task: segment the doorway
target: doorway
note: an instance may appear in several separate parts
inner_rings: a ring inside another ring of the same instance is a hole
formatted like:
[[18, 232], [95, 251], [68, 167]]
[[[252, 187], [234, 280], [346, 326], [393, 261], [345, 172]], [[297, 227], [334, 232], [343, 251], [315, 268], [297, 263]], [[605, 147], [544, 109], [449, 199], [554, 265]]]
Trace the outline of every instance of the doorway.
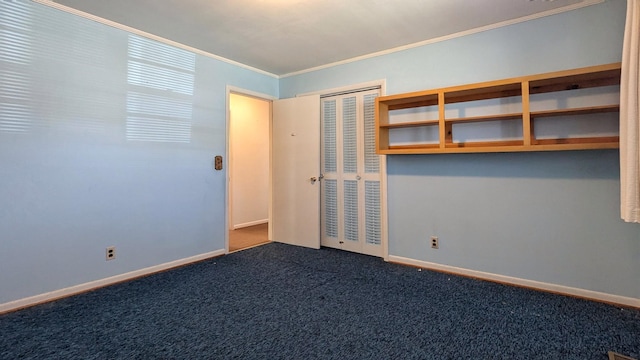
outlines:
[[260, 245], [269, 242], [269, 203], [270, 193], [269, 182], [270, 160], [269, 156], [270, 140], [271, 101], [231, 91], [229, 98], [229, 205], [228, 213], [229, 219], [229, 252], [236, 251]]
[[[374, 133], [374, 99], [384, 91], [384, 80], [360, 86], [324, 91], [322, 98], [358, 93], [355, 106], [357, 115], [356, 136], [358, 140], [357, 152], [360, 159], [365, 156], [365, 163], [358, 164], [355, 180], [363, 184], [364, 194], [359, 184], [355, 188], [349, 170], [336, 173], [335, 178], [319, 164], [326, 154], [320, 154], [320, 143], [325, 135], [321, 129], [321, 112], [326, 104], [321, 99], [320, 93], [302, 95], [282, 100], [232, 87], [227, 86], [228, 122], [227, 130], [231, 130], [230, 120], [239, 111], [231, 108], [231, 95], [261, 100], [269, 104], [271, 113], [267, 116], [270, 127], [270, 159], [267, 163], [272, 173], [265, 179], [269, 185], [268, 220], [255, 225], [267, 224], [267, 242], [272, 241], [315, 248], [326, 246], [383, 257], [386, 261], [388, 254], [386, 235], [386, 195], [385, 186], [386, 158], [375, 154]], [[228, 180], [227, 215], [229, 230], [227, 241], [227, 251], [234, 251], [229, 242], [232, 234], [239, 234], [243, 228], [234, 226], [232, 207], [232, 189], [233, 163], [231, 146], [232, 136], [228, 132], [229, 176]], [[335, 183], [336, 196], [348, 193], [348, 198], [337, 199], [336, 206], [327, 206], [327, 195], [331, 191], [325, 187], [326, 179]], [[327, 228], [330, 209], [335, 209], [338, 237], [331, 236]], [[336, 102], [341, 102], [340, 118], [346, 116], [344, 110], [354, 106], [344, 106], [353, 101], [349, 98], [335, 97]], [[345, 119], [336, 119], [336, 140], [343, 137]], [[349, 225], [348, 239], [344, 237], [345, 225]], [[354, 229], [358, 229], [358, 240], [354, 242]], [[379, 163], [374, 169], [370, 166], [374, 163]], [[359, 200], [353, 201], [355, 192]], [[368, 89], [375, 92], [365, 94]], [[341, 152], [345, 149], [334, 149]]]

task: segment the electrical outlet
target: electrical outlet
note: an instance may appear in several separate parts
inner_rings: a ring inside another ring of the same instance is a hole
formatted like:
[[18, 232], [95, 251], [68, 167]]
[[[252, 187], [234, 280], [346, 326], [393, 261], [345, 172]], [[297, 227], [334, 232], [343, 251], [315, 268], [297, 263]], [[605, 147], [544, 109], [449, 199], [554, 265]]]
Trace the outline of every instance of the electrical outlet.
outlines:
[[106, 261], [113, 260], [115, 259], [116, 252], [115, 254], [115, 246], [111, 246], [106, 248]]
[[430, 237], [431, 243], [431, 248], [436, 249], [440, 248], [439, 247], [438, 237], [436, 236], [432, 236]]

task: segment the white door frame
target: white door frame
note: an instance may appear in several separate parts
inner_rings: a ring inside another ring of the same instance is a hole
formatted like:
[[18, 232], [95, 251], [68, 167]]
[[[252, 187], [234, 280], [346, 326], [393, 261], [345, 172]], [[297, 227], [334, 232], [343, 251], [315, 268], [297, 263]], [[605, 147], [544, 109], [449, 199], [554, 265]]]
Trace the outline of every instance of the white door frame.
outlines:
[[[380, 155], [380, 176], [381, 204], [381, 239], [383, 250], [383, 259], [389, 262], [388, 231], [387, 193], [387, 182], [386, 155]], [[372, 81], [355, 84], [306, 93], [298, 94], [295, 96], [316, 95], [324, 96], [346, 92], [353, 92], [379, 86], [380, 88], [380, 95], [382, 96], [386, 95], [386, 79], [381, 79]]]
[[[233, 86], [227, 84], [226, 89], [226, 111], [225, 148], [226, 154], [223, 163], [223, 167], [225, 174], [225, 217], [224, 222], [226, 227], [225, 232], [225, 254], [229, 254], [229, 230], [231, 227], [230, 208], [230, 165], [229, 157], [230, 155], [230, 115], [230, 96], [232, 93], [243, 96], [256, 98], [257, 99], [268, 101], [271, 107], [273, 101], [278, 99], [276, 97], [261, 93]], [[272, 115], [270, 110], [269, 121], [269, 142], [271, 142]], [[271, 223], [271, 195], [269, 198], [269, 213], [268, 215], [269, 223]], [[269, 183], [271, 180], [271, 162], [269, 165]], [[271, 239], [271, 228], [269, 225], [269, 233], [268, 238]], [[269, 188], [271, 188], [271, 184], [269, 184]], [[269, 157], [271, 159], [271, 153]]]

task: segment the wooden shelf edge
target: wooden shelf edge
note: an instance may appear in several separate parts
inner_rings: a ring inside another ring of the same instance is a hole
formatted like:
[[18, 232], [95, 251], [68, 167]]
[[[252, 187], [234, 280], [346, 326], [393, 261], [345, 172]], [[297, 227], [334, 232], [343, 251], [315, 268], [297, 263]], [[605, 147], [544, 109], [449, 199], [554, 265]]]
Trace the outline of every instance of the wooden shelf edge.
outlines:
[[619, 144], [619, 136], [603, 136], [601, 137], [592, 137], [570, 138], [544, 139], [535, 139], [533, 146], [557, 145], [561, 145], [565, 146], [567, 145], [592, 146], [597, 146], [601, 144]]
[[381, 123], [380, 128], [387, 128], [391, 129], [396, 128], [404, 128], [411, 127], [430, 126], [437, 125], [439, 124], [439, 120], [423, 120], [425, 121], [406, 122], [398, 123], [386, 124], [382, 124]]
[[578, 68], [557, 71], [525, 76], [529, 82], [534, 82], [540, 80], [548, 79], [553, 78], [559, 78], [575, 76], [586, 74], [595, 73], [602, 73], [612, 71], [616, 71], [620, 69], [622, 64], [620, 61], [615, 63], [603, 64], [599, 65], [589, 66]]
[[476, 84], [464, 85], [442, 89], [445, 96], [445, 104], [450, 104], [462, 102], [509, 97], [520, 96], [522, 95], [522, 78], [515, 78], [513, 79], [499, 80]]
[[492, 147], [522, 146], [524, 146], [524, 142], [521, 138], [520, 140], [509, 140], [487, 141], [479, 141], [465, 142], [449, 143], [445, 144], [445, 148], [449, 149], [468, 148], [474, 148], [479, 147], [483, 148]]
[[543, 74], [528, 76], [530, 87], [530, 93], [535, 94], [596, 87], [618, 85], [620, 84], [621, 68], [621, 63], [608, 64], [581, 68], [561, 71]]
[[435, 149], [439, 148], [439, 144], [435, 143], [431, 143], [433, 144], [418, 144], [396, 145], [390, 145], [388, 150], [394, 150], [392, 151], [400, 150], [421, 149]]
[[533, 111], [529, 114], [532, 118], [561, 116], [589, 114], [602, 113], [615, 112], [619, 111], [619, 105], [609, 105], [588, 107], [568, 109], [559, 109], [543, 111]]
[[376, 98], [376, 102], [387, 106], [389, 110], [398, 110], [408, 108], [428, 106], [438, 106], [438, 91], [429, 90], [427, 91], [423, 91], [408, 93], [383, 96]]
[[522, 119], [522, 113], [512, 113], [510, 114], [501, 114], [481, 116], [472, 117], [454, 118], [448, 119], [444, 118], [446, 123], [464, 123], [477, 122], [494, 121], [509, 120], [513, 120]]
[[[602, 113], [615, 112], [619, 111], [619, 105], [608, 105], [569, 109], [558, 109], [542, 111], [534, 111], [530, 113], [531, 118], [552, 117], [559, 116], [576, 115]], [[509, 114], [501, 114], [481, 116], [471, 117], [445, 119], [445, 123], [460, 123], [483, 122], [492, 121], [515, 120], [522, 119], [522, 113], [513, 113]], [[439, 124], [439, 120], [426, 120], [422, 121], [408, 122], [388, 124], [379, 124], [380, 128], [403, 128], [410, 127], [431, 126]]]
[[387, 104], [389, 111], [400, 110], [410, 108], [423, 107], [436, 106], [438, 105], [437, 101], [427, 100], [423, 100], [425, 101], [417, 101], [402, 103], [395, 103], [397, 104], [387, 103]]
[[560, 151], [583, 150], [619, 149], [619, 142], [602, 142], [600, 143], [590, 143], [542, 144], [526, 146], [522, 145], [508, 146], [472, 147], [474, 146], [463, 147], [447, 148], [442, 149], [436, 146], [426, 147], [417, 145], [412, 146], [392, 148], [384, 150], [380, 150], [377, 154], [384, 155], [417, 154], [443, 154], [466, 153], [497, 153], [520, 152]]
[[562, 144], [540, 145], [532, 145], [531, 147], [532, 149], [527, 151], [558, 151], [581, 150], [592, 150], [615, 149], [619, 148], [619, 142], [614, 142], [612, 143], [583, 144]]

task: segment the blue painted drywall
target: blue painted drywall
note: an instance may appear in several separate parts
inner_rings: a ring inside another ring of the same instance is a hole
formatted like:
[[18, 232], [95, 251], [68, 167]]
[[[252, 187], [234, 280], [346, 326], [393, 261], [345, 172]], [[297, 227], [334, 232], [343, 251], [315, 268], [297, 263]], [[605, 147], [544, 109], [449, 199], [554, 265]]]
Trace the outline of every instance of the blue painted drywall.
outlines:
[[360, 61], [341, 65], [300, 75], [282, 78], [280, 84], [280, 97], [285, 98], [322, 89], [328, 89], [381, 79], [387, 79], [387, 94], [391, 94], [513, 77], [620, 61], [626, 1], [620, 0], [610, 0], [605, 3], [517, 24]]
[[[29, 69], [37, 71], [38, 84], [32, 84], [32, 96], [40, 98], [39, 106], [24, 99], [31, 115], [28, 121], [32, 125], [22, 132], [0, 131], [0, 299], [0, 304], [132, 271], [225, 248], [225, 171], [213, 171], [212, 164], [214, 155], [226, 155], [226, 86], [230, 85], [277, 97], [279, 84], [276, 78], [200, 55], [195, 55], [194, 90], [191, 102], [191, 133], [189, 143], [131, 141], [126, 134], [127, 110], [127, 42], [130, 35], [126, 32], [38, 4], [25, 2], [0, 2], [0, 12], [20, 4], [42, 21], [33, 26], [33, 33], [26, 33], [35, 49], [29, 61]], [[89, 63], [75, 66], [69, 56], [90, 56], [93, 51], [101, 54]], [[46, 39], [65, 39], [69, 45], [64, 50], [52, 48]], [[105, 262], [106, 246], [116, 246], [116, 260]], [[0, 108], [0, 130], [10, 116]], [[0, 62], [8, 74], [14, 63]], [[37, 53], [43, 49], [51, 53]]]
[[[493, 154], [407, 155], [388, 156], [388, 210], [390, 255], [640, 299], [640, 225], [623, 223], [619, 217], [619, 160], [616, 150], [536, 153]], [[626, 1], [612, 0], [601, 4], [378, 57], [284, 78], [280, 82], [281, 97], [386, 78], [389, 94], [511, 77], [620, 61]], [[440, 237], [440, 249], [430, 249], [428, 240], [431, 235]]]
[[[533, 154], [483, 154], [432, 156], [389, 156], [388, 196], [390, 220], [390, 254], [481, 271], [637, 298], [640, 248], [640, 230], [638, 225], [624, 224], [619, 218], [619, 172], [617, 151], [609, 150], [541, 153]], [[432, 235], [439, 236], [440, 246], [438, 250], [428, 248], [428, 237]]]
[[[106, 96], [123, 107], [119, 111], [112, 109], [101, 115], [93, 128], [76, 126], [86, 120], [42, 112], [32, 116], [42, 127], [27, 134], [0, 133], [0, 295], [2, 303], [224, 248], [224, 174], [211, 171], [211, 156], [224, 153], [226, 84], [282, 98], [301, 93], [387, 78], [387, 94], [619, 61], [625, 1], [613, 0], [587, 8], [375, 58], [279, 80], [197, 54], [191, 144], [123, 142], [125, 87], [112, 75], [120, 72], [126, 55], [116, 47], [126, 42], [127, 33], [32, 3], [34, 9], [59, 23], [76, 25], [100, 36], [109, 44], [98, 71], [85, 81], [104, 81]], [[640, 231], [637, 225], [623, 224], [618, 218], [618, 179], [617, 156], [614, 150], [560, 153], [417, 156], [388, 156], [390, 254], [484, 271], [640, 298]], [[72, 68], [42, 64], [41, 71], [55, 78], [61, 72], [74, 73]], [[46, 29], [71, 40], [78, 36], [72, 25]], [[55, 95], [58, 87], [54, 81], [41, 83], [33, 90]], [[104, 247], [111, 245], [118, 247], [117, 261], [104, 262]], [[442, 241], [436, 253], [426, 247], [429, 235], [438, 235]], [[66, 107], [77, 105], [67, 99]]]

